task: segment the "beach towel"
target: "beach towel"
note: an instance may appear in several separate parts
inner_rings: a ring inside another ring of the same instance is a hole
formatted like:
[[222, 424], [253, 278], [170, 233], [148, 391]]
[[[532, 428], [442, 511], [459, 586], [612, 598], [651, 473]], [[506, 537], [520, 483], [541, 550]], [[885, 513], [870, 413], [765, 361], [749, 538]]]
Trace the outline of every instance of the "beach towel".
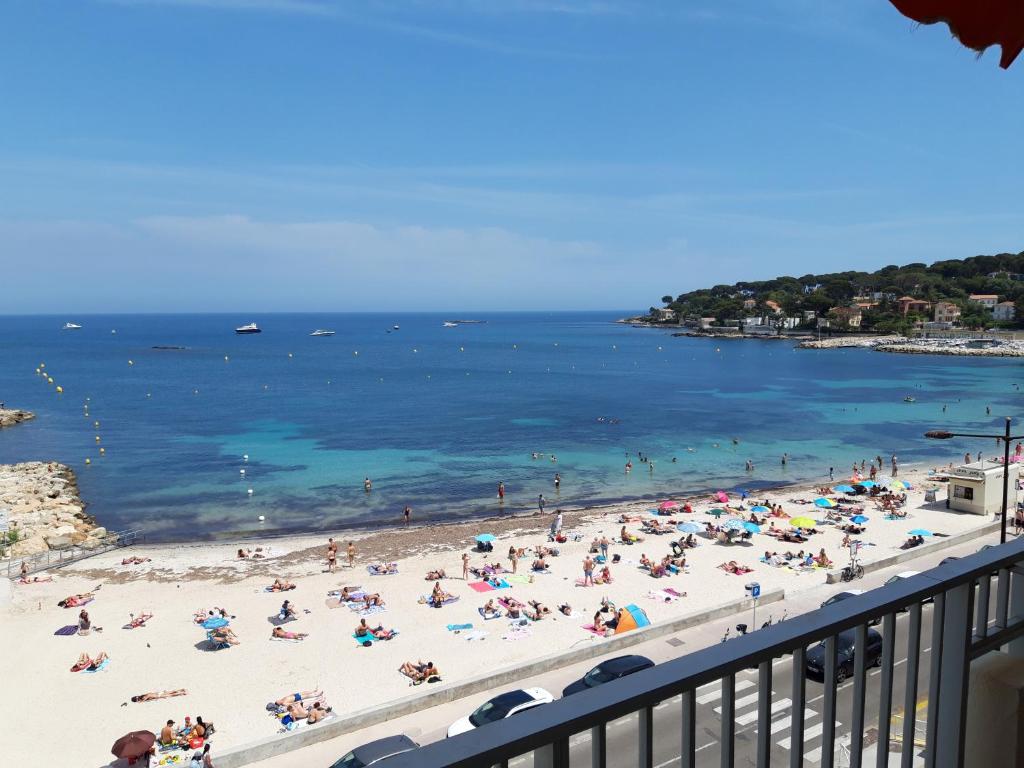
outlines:
[[339, 599], [335, 598], [329, 598], [325, 600], [325, 605], [330, 609], [335, 609], [343, 606]]
[[511, 588], [509, 582], [504, 579], [499, 579], [496, 584], [492, 582], [491, 586], [496, 590]]
[[531, 636], [532, 632], [528, 626], [514, 625], [502, 636], [503, 640], [513, 641], [527, 638]]
[[[352, 587], [349, 592], [349, 601], [355, 600], [359, 600], [365, 597], [366, 592], [361, 590], [359, 587]], [[327, 591], [327, 595], [330, 597], [340, 597], [342, 593], [341, 589]]]
[[470, 630], [474, 627], [472, 623], [467, 623], [463, 624], [447, 624], [447, 631], [455, 631]]
[[514, 574], [507, 576], [506, 581], [511, 583], [520, 584], [527, 584], [531, 583], [531, 579], [529, 576], [522, 574]]
[[374, 642], [384, 642], [393, 638], [399, 634], [397, 630], [394, 630], [390, 638], [377, 638], [370, 634], [363, 636], [359, 636], [354, 633], [353, 632], [352, 637], [358, 644], [363, 645], [371, 644]]
[[459, 596], [450, 596], [441, 602], [441, 606], [435, 606], [430, 595], [425, 595], [420, 597], [419, 602], [423, 604], [426, 604], [432, 607], [439, 607], [451, 604], [456, 602], [460, 599]]
[[603, 631], [597, 630], [593, 624], [583, 625], [582, 628], [586, 631], [591, 633], [599, 637], [605, 637], [605, 633]]
[[269, 639], [273, 641], [296, 642], [302, 642], [303, 638], [292, 638], [278, 637], [272, 635]]
[[92, 673], [106, 670], [109, 665], [110, 659], [108, 658], [103, 660], [99, 666], [95, 668], [88, 668], [82, 671], [88, 673]]
[[67, 625], [54, 632], [54, 636], [72, 636], [76, 634], [78, 630], [78, 625]]
[[386, 612], [386, 607], [384, 606], [375, 605], [363, 609], [358, 612], [360, 616], [367, 616], [374, 615], [380, 613]]
[[397, 575], [398, 572], [397, 567], [392, 571], [382, 571], [378, 570], [377, 566], [371, 565], [366, 567], [370, 575], [376, 576]]
[[502, 618], [502, 612], [498, 611], [491, 615], [486, 615], [484, 611], [483, 607], [478, 608], [478, 612], [484, 620], [491, 620], [495, 619]]
[[485, 631], [481, 630], [475, 630], [470, 632], [463, 638], [467, 641], [482, 640], [486, 638], [489, 633]]
[[471, 582], [468, 586], [472, 589], [477, 592], [484, 592], [493, 591], [494, 587], [489, 583], [485, 581], [478, 582]]

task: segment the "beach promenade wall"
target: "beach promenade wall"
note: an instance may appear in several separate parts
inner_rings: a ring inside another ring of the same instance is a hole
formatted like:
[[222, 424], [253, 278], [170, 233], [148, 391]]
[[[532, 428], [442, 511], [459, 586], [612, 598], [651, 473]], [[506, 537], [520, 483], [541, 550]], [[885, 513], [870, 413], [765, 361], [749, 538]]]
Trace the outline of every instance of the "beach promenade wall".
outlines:
[[[224, 752], [217, 751], [214, 762], [218, 768], [236, 768], [347, 734], [351, 732], [500, 686], [521, 681], [529, 677], [593, 658], [753, 608], [752, 599], [742, 598], [718, 606], [714, 608], [636, 630], [623, 635], [594, 641], [568, 650], [541, 657], [525, 663], [503, 668], [450, 685], [431, 690], [432, 686], [421, 686], [415, 694], [350, 715], [330, 720], [317, 727], [303, 727], [291, 733], [275, 735], [245, 744]], [[784, 601], [784, 589], [762, 591], [758, 606]]]
[[[930, 554], [957, 546], [972, 540], [980, 538], [999, 531], [1000, 521], [995, 521], [958, 535], [937, 539], [923, 547], [916, 547], [876, 560], [862, 562], [865, 574], [873, 572], [909, 561], [926, 554]], [[826, 572], [826, 583], [832, 584], [841, 582], [842, 568]]]

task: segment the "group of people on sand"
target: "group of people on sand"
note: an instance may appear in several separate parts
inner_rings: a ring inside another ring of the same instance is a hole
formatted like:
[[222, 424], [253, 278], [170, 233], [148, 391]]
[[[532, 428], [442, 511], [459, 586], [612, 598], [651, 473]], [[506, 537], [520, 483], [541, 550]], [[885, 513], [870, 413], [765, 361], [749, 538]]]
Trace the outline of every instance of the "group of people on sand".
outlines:
[[[267, 556], [264, 553], [263, 547], [257, 547], [253, 550], [239, 548], [237, 551], [237, 559], [263, 559]], [[269, 554], [269, 546], [267, 549], [267, 554]]]
[[[333, 537], [328, 539], [327, 554], [327, 563], [328, 571], [332, 573], [336, 571], [337, 563], [338, 546]], [[353, 568], [356, 554], [356, 549], [353, 541], [348, 541], [346, 554], [349, 568]]]
[[397, 633], [395, 629], [386, 630], [381, 624], [376, 627], [370, 627], [367, 623], [364, 617], [354, 630], [354, 635], [358, 638], [362, 638], [380, 640], [391, 640]]
[[659, 561], [653, 561], [644, 554], [642, 554], [640, 560], [640, 569], [649, 571], [650, 575], [655, 578], [660, 578], [666, 575], [683, 573], [686, 568], [686, 561], [685, 556], [681, 556], [666, 555]]
[[436, 608], [440, 608], [447, 602], [456, 599], [454, 595], [444, 590], [441, 586], [440, 581], [435, 581], [428, 601], [431, 606]]
[[440, 673], [438, 669], [432, 661], [424, 662], [419, 660], [415, 663], [408, 661], [404, 662], [399, 669], [400, 672], [411, 679], [413, 685], [417, 685], [425, 682], [436, 682], [440, 681]]
[[267, 590], [271, 592], [280, 592], [293, 590], [297, 588], [295, 584], [289, 581], [276, 578], [273, 583]]
[[789, 551], [782, 553], [769, 551], [765, 551], [762, 562], [774, 567], [788, 566], [798, 568], [829, 567], [833, 564], [826, 554], [823, 547], [816, 557], [810, 553], [800, 550], [796, 553]]
[[77, 672], [86, 670], [95, 671], [101, 668], [104, 662], [108, 660], [109, 656], [105, 652], [101, 651], [96, 657], [92, 658], [86, 653], [81, 653], [76, 663], [70, 669], [71, 672]]
[[324, 720], [332, 711], [332, 707], [328, 706], [323, 691], [314, 691], [298, 692], [283, 696], [267, 707], [281, 716], [281, 724], [288, 730], [292, 730], [299, 722], [304, 720], [311, 725]]

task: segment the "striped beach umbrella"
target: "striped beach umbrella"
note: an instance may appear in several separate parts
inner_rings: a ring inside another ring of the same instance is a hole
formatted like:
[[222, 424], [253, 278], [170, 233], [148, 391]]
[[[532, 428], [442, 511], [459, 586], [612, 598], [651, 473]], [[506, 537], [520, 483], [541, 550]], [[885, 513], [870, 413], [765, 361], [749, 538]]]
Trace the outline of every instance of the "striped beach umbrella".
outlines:
[[820, 497], [814, 500], [815, 506], [822, 508], [833, 508], [838, 506], [837, 502], [824, 497]]

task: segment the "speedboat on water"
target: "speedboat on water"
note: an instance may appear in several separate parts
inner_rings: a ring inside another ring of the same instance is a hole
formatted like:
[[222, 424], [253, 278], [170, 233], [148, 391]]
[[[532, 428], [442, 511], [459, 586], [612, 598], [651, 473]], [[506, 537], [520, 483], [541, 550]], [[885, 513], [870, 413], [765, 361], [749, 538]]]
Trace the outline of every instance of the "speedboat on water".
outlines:
[[904, 398], [904, 402], [911, 403], [915, 402], [916, 399], [913, 396], [909, 395]]
[[61, 330], [77, 330], [83, 327], [79, 324], [68, 322], [66, 322]]
[[444, 321], [443, 326], [443, 327], [450, 328], [458, 327], [458, 323], [448, 321]]
[[309, 334], [312, 336], [331, 336], [335, 335], [335, 330], [318, 329]]
[[261, 329], [257, 325], [255, 322], [235, 328], [236, 334], [254, 334], [261, 333]]
[[400, 326], [397, 324], [396, 324], [392, 326], [392, 329], [398, 331], [396, 330], [400, 330]]

